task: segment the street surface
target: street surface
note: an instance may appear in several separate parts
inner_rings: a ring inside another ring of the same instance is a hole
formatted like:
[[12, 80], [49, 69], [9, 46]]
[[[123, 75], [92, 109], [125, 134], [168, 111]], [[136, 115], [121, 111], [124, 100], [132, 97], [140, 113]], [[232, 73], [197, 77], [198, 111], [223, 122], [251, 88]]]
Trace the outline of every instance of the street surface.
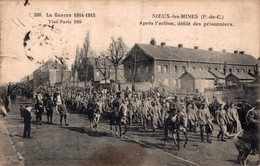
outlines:
[[[0, 165], [6, 166], [17, 165], [34, 166], [49, 165], [84, 165], [88, 166], [99, 165], [162, 165], [172, 166], [193, 165], [237, 165], [235, 161], [238, 154], [232, 139], [228, 139], [227, 142], [218, 141], [216, 137], [219, 129], [216, 125], [211, 144], [200, 141], [199, 133], [188, 133], [189, 140], [187, 148], [177, 149], [172, 141], [168, 139], [167, 145], [164, 145], [164, 135], [162, 130], [158, 130], [154, 133], [151, 128], [146, 131], [137, 125], [131, 126], [125, 136], [121, 139], [115, 135], [115, 133], [110, 134], [108, 120], [101, 119], [97, 132], [91, 132], [89, 123], [86, 115], [69, 113], [68, 118], [69, 126], [59, 126], [59, 116], [55, 114], [52, 125], [46, 123], [47, 119], [46, 115], [43, 115], [43, 125], [39, 125], [32, 123], [32, 128], [31, 133], [32, 139], [26, 139], [22, 138], [24, 124], [21, 122], [19, 110], [20, 104], [32, 104], [26, 101], [18, 99], [17, 103], [12, 105], [12, 109], [8, 117], [0, 118]], [[257, 165], [258, 156], [249, 156], [249, 165]], [[35, 121], [35, 115], [33, 115], [32, 120]], [[184, 142], [182, 136], [182, 146]]]

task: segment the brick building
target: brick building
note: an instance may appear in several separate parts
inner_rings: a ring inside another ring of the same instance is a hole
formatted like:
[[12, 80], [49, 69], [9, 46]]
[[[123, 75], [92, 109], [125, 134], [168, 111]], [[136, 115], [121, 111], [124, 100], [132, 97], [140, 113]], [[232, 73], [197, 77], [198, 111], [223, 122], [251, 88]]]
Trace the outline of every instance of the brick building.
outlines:
[[223, 75], [221, 78], [223, 82], [223, 77], [230, 73], [246, 73], [253, 74], [257, 73], [258, 69], [257, 64], [257, 60], [253, 56], [245, 54], [245, 51], [234, 51], [234, 53], [228, 53], [224, 50], [221, 52], [213, 51], [213, 48], [209, 48], [209, 50], [201, 50], [197, 45], [193, 48], [184, 48], [182, 44], [180, 44], [176, 47], [171, 46], [167, 46], [164, 42], [160, 45], [156, 45], [156, 43], [153, 38], [149, 44], [135, 44], [126, 57], [123, 61], [124, 67], [124, 73], [125, 77], [128, 82], [151, 82], [154, 88], [160, 85], [165, 85], [170, 87], [170, 89], [180, 89], [181, 87], [180, 76], [187, 71], [200, 72], [202, 73], [209, 70], [216, 70]]

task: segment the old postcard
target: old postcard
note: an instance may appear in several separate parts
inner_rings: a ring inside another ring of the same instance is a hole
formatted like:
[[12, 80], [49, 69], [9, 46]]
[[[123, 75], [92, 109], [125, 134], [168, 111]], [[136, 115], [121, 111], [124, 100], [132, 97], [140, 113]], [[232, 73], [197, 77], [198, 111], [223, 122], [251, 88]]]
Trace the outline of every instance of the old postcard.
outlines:
[[157, 1], [149, 0], [104, 1], [83, 0], [79, 1], [65, 0], [46, 1], [42, 0], [0, 0], [1, 31], [0, 56], [0, 139], [0, 165], [150, 165], [259, 165], [259, 149], [260, 109], [259, 82], [260, 2], [256, 0], [197, 0], [170, 0]]

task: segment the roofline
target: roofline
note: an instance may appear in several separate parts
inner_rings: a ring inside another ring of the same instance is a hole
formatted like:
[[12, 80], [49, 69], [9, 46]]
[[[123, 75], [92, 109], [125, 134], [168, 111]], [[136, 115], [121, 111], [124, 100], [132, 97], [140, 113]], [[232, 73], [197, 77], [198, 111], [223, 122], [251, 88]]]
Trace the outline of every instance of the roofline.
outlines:
[[[169, 61], [184, 62], [188, 62], [203, 63], [218, 64], [224, 64], [225, 61], [222, 62], [224, 63], [218, 62], [214, 62], [200, 61], [192, 61], [178, 60], [174, 60], [170, 59], [170, 60], [158, 58], [155, 58], [153, 57], [154, 60]], [[247, 64], [233, 63], [225, 63], [228, 65], [234, 65], [249, 66], [254, 66], [257, 64]]]
[[231, 75], [232, 75], [239, 79], [240, 80], [255, 80], [255, 78], [253, 77], [248, 74], [251, 78], [252, 77], [252, 78], [247, 79], [243, 79], [242, 77], [242, 79], [237, 77], [235, 74], [231, 73], [229, 74], [225, 77], [225, 78]]
[[[153, 57], [145, 52], [139, 45], [139, 44], [143, 44], [143, 43], [134, 43], [136, 44], [132, 47], [135, 48], [133, 47], [138, 46], [143, 52], [144, 53], [148, 56], [154, 59], [155, 60], [173, 61], [184, 62], [199, 62], [197, 61], [191, 61], [175, 60], [169, 60], [158, 58]], [[225, 63], [228, 65], [240, 65], [249, 66], [259, 64], [257, 63], [248, 65], [237, 63]], [[219, 64], [223, 64], [220, 62], [215, 62], [215, 63], [204, 61], [199, 61], [200, 63], [204, 63]], [[251, 55], [247, 54], [245, 54], [243, 55], [250, 56], [256, 60], [257, 62], [257, 59]], [[212, 51], [216, 53], [222, 53], [219, 51]], [[172, 47], [177, 48], [179, 47], [169, 46], [167, 47]], [[194, 50], [191, 48], [184, 48], [186, 49], [190, 49]], [[207, 50], [200, 49], [200, 50], [207, 51]], [[228, 51], [228, 54], [232, 54], [234, 53], [229, 53]], [[148, 44], [144, 44], [145, 45], [150, 45]], [[225, 62], [224, 60], [223, 63]], [[129, 52], [131, 52], [130, 50]]]
[[[212, 52], [224, 54], [234, 54], [236, 53], [230, 52], [223, 53], [222, 51], [218, 51], [213, 50], [209, 52]], [[250, 56], [257, 60], [257, 58], [256, 58], [250, 54], [240, 54], [243, 55]], [[185, 49], [196, 50], [194, 48], [182, 47]], [[138, 44], [149, 45], [151, 44], [143, 43], [135, 43]], [[204, 49], [196, 49], [199, 50], [204, 51], [208, 51], [210, 50]], [[178, 48], [180, 47], [174, 46], [165, 46], [168, 47]], [[161, 45], [157, 45], [155, 46], [159, 46]], [[241, 53], [236, 54], [238, 55]]]
[[[195, 78], [189, 71], [185, 71], [179, 78], [179, 80], [182, 76], [183, 78], [183, 75], [187, 73], [188, 74], [194, 78], [195, 79], [216, 79], [214, 78], [205, 77], [203, 78], [204, 77], [199, 77]], [[211, 73], [210, 72], [210, 74], [211, 74]], [[213, 77], [214, 77], [214, 76], [213, 75]]]
[[150, 58], [152, 58], [154, 61], [155, 58], [145, 52], [138, 44], [139, 43], [135, 43], [135, 44], [130, 51], [126, 54], [127, 56], [123, 59], [121, 63], [124, 63], [132, 54], [129, 53], [133, 50], [134, 50], [135, 47], [138, 47], [144, 54]]

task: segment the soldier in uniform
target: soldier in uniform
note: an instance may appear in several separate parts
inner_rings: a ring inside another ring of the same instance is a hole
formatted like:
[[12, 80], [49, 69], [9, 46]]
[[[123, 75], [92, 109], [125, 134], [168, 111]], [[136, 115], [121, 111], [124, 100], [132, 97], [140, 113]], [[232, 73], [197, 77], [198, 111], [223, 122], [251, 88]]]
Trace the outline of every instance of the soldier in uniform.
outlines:
[[37, 103], [35, 104], [36, 114], [36, 120], [39, 125], [42, 125], [42, 114], [44, 111], [44, 107], [41, 94], [38, 94], [37, 97]]
[[252, 109], [248, 111], [246, 116], [247, 126], [242, 136], [242, 140], [251, 144], [252, 154], [258, 154], [260, 151], [259, 146], [260, 140], [259, 136], [260, 128], [260, 100], [258, 100], [255, 108]]
[[54, 104], [52, 100], [50, 95], [48, 95], [47, 98], [46, 105], [45, 105], [47, 113], [47, 118], [48, 122], [46, 123], [51, 124], [52, 124], [53, 110]]
[[23, 138], [33, 138], [30, 136], [31, 128], [31, 112], [30, 114], [31, 107], [28, 106], [27, 105], [23, 111], [24, 123], [24, 129]]
[[219, 102], [219, 107], [217, 111], [216, 112], [216, 117], [217, 123], [220, 128], [220, 130], [217, 136], [217, 137], [219, 141], [220, 136], [221, 137], [221, 141], [227, 141], [224, 138], [224, 136], [226, 133], [227, 128], [226, 127], [227, 123], [226, 112], [224, 109], [224, 105], [225, 106], [223, 102], [221, 102], [220, 104]]
[[64, 117], [64, 119], [65, 125], [68, 126], [69, 124], [67, 122], [67, 112], [66, 114], [67, 111], [66, 106], [62, 101], [62, 104], [58, 105], [58, 109], [60, 116], [60, 124], [62, 127], [62, 121]]
[[211, 121], [213, 119], [205, 103], [203, 103], [200, 108], [198, 114], [198, 121], [200, 128], [201, 141], [204, 142], [204, 135], [203, 135], [205, 131], [207, 134], [207, 142], [210, 143], [211, 143], [210, 136], [213, 131], [213, 125]]

